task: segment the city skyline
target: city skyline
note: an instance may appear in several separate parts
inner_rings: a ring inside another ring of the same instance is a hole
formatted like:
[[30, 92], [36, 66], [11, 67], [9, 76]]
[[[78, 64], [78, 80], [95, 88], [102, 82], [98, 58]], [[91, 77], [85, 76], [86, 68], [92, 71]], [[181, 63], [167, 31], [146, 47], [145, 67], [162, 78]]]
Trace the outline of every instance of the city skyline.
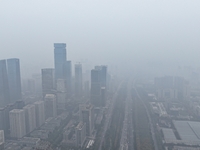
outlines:
[[[52, 49], [52, 43], [60, 42], [67, 43], [67, 49], [69, 52], [68, 58], [74, 62], [87, 62], [88, 67], [91, 68], [91, 64], [102, 64], [102, 62], [110, 66], [118, 66], [118, 68], [122, 68], [128, 65], [137, 68], [136, 64], [140, 64], [141, 68], [147, 68], [151, 71], [152, 67], [161, 70], [163, 66], [168, 69], [172, 66], [176, 69], [179, 65], [186, 66], [190, 66], [199, 67], [200, 63], [198, 57], [200, 55], [199, 48], [199, 24], [198, 20], [200, 13], [198, 6], [200, 2], [195, 0], [194, 2], [177, 0], [178, 1], [167, 1], [163, 2], [157, 1], [133, 1], [129, 0], [121, 1], [116, 1], [112, 0], [108, 2], [104, 1], [90, 1], [85, 2], [81, 1], [53, 1], [46, 6], [46, 1], [25, 2], [21, 0], [13, 3], [2, 1], [0, 7], [0, 12], [3, 21], [0, 26], [2, 31], [0, 37], [2, 39], [0, 43], [1, 54], [0, 59], [3, 59], [15, 57], [21, 59], [22, 77], [30, 77], [32, 73], [39, 73], [41, 68], [52, 68], [54, 63]], [[162, 69], [161, 73], [166, 70]]]

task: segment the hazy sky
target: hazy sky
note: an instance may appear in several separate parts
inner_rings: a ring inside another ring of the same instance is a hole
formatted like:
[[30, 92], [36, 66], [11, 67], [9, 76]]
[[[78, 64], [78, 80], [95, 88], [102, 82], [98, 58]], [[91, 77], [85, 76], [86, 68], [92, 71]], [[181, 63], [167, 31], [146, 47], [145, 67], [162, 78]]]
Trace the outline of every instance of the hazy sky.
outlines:
[[86, 59], [94, 64], [115, 64], [119, 67], [124, 66], [137, 66], [138, 64], [158, 66], [162, 64], [182, 65], [191, 65], [200, 66], [200, 0], [158, 0], [154, 1], [150, 0], [0, 0], [0, 59], [16, 57], [21, 59], [21, 65], [22, 75], [26, 75], [31, 72], [40, 72], [40, 69], [46, 67], [53, 67], [53, 43], [58, 42], [62, 42], [67, 43], [68, 58], [74, 62], [82, 61]]

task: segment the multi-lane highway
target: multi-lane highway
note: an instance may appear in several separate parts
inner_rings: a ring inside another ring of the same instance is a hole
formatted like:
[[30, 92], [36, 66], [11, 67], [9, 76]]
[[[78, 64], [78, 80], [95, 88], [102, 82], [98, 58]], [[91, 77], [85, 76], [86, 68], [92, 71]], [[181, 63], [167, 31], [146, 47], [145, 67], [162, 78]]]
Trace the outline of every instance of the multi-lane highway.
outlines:
[[132, 83], [133, 82], [129, 81], [127, 87], [127, 98], [125, 102], [125, 115], [123, 125], [121, 137], [120, 143], [120, 147], [119, 150], [134, 150], [134, 134], [133, 125], [132, 118], [133, 120], [132, 114], [133, 116], [132, 111], [132, 100], [131, 93]]
[[109, 106], [107, 116], [106, 114], [106, 118], [105, 123], [103, 129], [104, 127], [102, 134], [99, 147], [99, 150], [103, 149], [102, 148], [103, 143], [105, 139], [106, 132], [109, 128], [111, 123], [111, 119], [112, 117], [113, 111], [117, 97], [118, 97], [118, 94], [123, 82], [121, 82], [117, 89], [117, 90], [114, 94]]
[[148, 110], [145, 104], [137, 90], [138, 89], [134, 87], [135, 90], [138, 98], [141, 100], [143, 105], [144, 105], [148, 118], [150, 126], [152, 139], [153, 139], [154, 147], [155, 150], [159, 150], [158, 149], [157, 141], [155, 135], [155, 130], [153, 126], [152, 120]]

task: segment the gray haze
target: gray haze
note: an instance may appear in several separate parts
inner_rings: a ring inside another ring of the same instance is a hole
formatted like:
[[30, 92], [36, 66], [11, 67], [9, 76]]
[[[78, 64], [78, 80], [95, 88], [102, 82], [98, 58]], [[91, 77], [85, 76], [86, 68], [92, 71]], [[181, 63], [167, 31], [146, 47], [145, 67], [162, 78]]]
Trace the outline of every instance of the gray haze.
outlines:
[[171, 66], [175, 67], [181, 65], [193, 65], [199, 68], [200, 60], [200, 0], [160, 0], [158, 1], [146, 0], [139, 1], [127, 0], [52, 0], [0, 0], [0, 59], [15, 57], [20, 58], [21, 64], [22, 76], [26, 76], [34, 72], [40, 72], [40, 69], [46, 67], [53, 67], [53, 43], [58, 42], [63, 42], [67, 43], [68, 58], [74, 62], [81, 61], [95, 64], [106, 64], [119, 67], [126, 66], [132, 67], [139, 66], [151, 67]]

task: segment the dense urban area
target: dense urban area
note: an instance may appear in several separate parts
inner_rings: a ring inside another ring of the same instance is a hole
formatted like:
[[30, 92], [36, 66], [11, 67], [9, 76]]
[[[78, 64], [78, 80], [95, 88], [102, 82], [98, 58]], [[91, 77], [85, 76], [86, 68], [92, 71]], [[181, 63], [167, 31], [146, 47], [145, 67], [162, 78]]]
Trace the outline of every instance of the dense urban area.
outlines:
[[112, 72], [106, 64], [100, 65], [94, 65], [94, 68], [90, 70], [84, 70], [84, 65], [81, 63], [76, 63], [73, 68], [71, 61], [67, 59], [66, 43], [54, 43], [54, 67], [50, 68], [42, 68], [40, 74], [33, 74], [32, 78], [28, 79], [21, 79], [20, 70], [20, 60], [15, 58], [0, 60], [0, 150], [200, 150], [200, 96], [199, 71], [187, 66], [178, 68], [180, 75], [173, 76], [169, 75], [163, 76], [151, 76], [138, 74], [130, 75], [123, 77]]

